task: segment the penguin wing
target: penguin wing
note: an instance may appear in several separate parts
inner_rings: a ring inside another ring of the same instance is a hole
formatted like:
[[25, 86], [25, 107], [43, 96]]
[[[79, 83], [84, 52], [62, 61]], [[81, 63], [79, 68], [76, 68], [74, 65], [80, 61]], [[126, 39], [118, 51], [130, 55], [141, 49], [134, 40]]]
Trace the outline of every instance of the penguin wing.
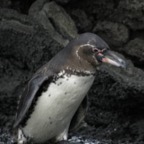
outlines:
[[33, 101], [34, 101], [34, 98], [36, 98], [36, 95], [45, 82], [50, 82], [50, 80], [52, 76], [51, 75], [47, 75], [39, 74], [37, 75], [35, 75], [29, 82], [24, 91], [20, 100], [19, 107], [18, 106], [18, 111], [15, 122], [13, 126], [15, 128], [22, 122], [28, 111], [31, 106]]

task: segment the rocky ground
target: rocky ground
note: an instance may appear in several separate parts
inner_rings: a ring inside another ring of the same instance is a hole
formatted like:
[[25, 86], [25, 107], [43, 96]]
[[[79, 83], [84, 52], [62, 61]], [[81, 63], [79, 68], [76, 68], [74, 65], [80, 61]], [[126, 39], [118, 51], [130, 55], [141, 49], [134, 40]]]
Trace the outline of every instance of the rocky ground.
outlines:
[[70, 134], [70, 143], [121, 144], [144, 144], [144, 60], [144, 2], [140, 0], [118, 0], [120, 1], [112, 0], [41, 0], [1, 0], [0, 3], [0, 143], [10, 144], [10, 130], [16, 110], [17, 104], [17, 100], [29, 78], [40, 66], [44, 64], [61, 49], [72, 39], [80, 33], [87, 32], [91, 32], [96, 33], [102, 37], [110, 46], [114, 50], [118, 52], [120, 56], [126, 60], [127, 68], [123, 70], [121, 69], [103, 65], [99, 70], [94, 84], [89, 94], [89, 109], [85, 120], [89, 126], [80, 129], [78, 132]]

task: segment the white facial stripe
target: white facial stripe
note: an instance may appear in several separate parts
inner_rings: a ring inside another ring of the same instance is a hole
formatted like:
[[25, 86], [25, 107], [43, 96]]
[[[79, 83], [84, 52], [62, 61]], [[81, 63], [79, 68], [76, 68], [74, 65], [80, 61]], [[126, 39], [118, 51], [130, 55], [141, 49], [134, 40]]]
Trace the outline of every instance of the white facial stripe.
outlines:
[[81, 57], [79, 55], [79, 49], [83, 47], [88, 46], [94, 48], [95, 48], [95, 46], [88, 43], [87, 44], [81, 45], [76, 51], [76, 55], [79, 59], [80, 61]]
[[76, 51], [76, 55], [79, 59], [80, 60], [81, 59], [78, 52], [80, 51], [78, 50], [82, 47], [79, 47]]
[[95, 46], [88, 43], [87, 44], [81, 45], [80, 48], [82, 47], [89, 46], [93, 48], [95, 47]]

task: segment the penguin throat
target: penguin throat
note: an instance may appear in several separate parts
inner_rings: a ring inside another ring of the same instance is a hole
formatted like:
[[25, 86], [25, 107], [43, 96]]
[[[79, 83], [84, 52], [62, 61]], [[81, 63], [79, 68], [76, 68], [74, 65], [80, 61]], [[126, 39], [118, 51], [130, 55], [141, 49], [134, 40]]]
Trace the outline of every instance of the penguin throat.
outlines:
[[67, 68], [59, 73], [59, 75], [60, 77], [64, 75], [70, 76], [73, 75], [82, 76], [86, 76], [95, 75], [95, 73], [90, 71], [84, 70], [70, 69], [72, 68], [67, 67]]

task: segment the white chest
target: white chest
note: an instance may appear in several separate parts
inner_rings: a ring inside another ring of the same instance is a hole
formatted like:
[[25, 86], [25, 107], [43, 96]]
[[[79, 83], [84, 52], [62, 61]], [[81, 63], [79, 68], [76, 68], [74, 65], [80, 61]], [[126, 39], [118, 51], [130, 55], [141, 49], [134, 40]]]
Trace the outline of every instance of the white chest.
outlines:
[[74, 76], [76, 75], [66, 76], [66, 74], [63, 78], [59, 78], [55, 83], [51, 83], [48, 88], [46, 92], [42, 93], [37, 102], [35, 109], [27, 123], [26, 127], [24, 129], [25, 134], [36, 139], [36, 141], [41, 141], [52, 138], [57, 136], [61, 133], [68, 127], [71, 120], [74, 114], [85, 96], [90, 88], [94, 80], [94, 76]]

